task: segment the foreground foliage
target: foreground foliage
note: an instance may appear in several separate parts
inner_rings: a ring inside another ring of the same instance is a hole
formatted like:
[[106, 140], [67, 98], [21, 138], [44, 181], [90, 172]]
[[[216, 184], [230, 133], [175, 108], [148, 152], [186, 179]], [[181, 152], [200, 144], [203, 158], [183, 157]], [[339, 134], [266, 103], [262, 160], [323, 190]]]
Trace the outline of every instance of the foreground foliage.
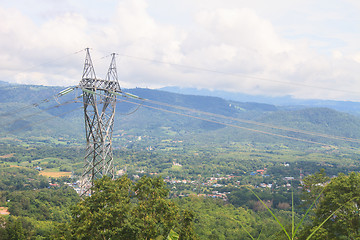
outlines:
[[302, 239], [305, 239], [305, 236], [311, 234], [316, 228], [320, 224], [325, 220], [328, 219], [321, 227], [317, 233], [315, 233], [313, 239], [360, 239], [360, 217], [359, 213], [360, 209], [360, 174], [353, 172], [348, 175], [341, 174], [337, 177], [332, 179], [325, 188], [322, 196], [317, 207], [314, 211], [313, 221], [311, 225], [307, 226], [304, 230]]
[[171, 201], [167, 197], [169, 192], [161, 178], [152, 178], [144, 176], [135, 185], [126, 175], [114, 181], [107, 177], [100, 179], [95, 183], [94, 192], [91, 197], [88, 197], [78, 203], [72, 210], [72, 219], [70, 224], [62, 224], [58, 226], [57, 231], [53, 236], [54, 239], [165, 239], [169, 234], [172, 229], [179, 234], [179, 239], [198, 239], [194, 233], [192, 223], [193, 215], [188, 211], [180, 211], [178, 207]]
[[[194, 212], [195, 217], [194, 221], [195, 231], [201, 240], [206, 240], [210, 239], [217, 240], [226, 240], [251, 239], [247, 233], [248, 231], [252, 235], [261, 239], [278, 239], [274, 234], [282, 230], [266, 211], [264, 211], [255, 213], [254, 211], [241, 207], [235, 207], [231, 204], [226, 203], [222, 200], [192, 196], [177, 201], [180, 206], [187, 208]], [[290, 212], [280, 211], [276, 211], [282, 221], [290, 217]]]
[[[87, 198], [71, 208], [80, 199], [72, 188], [64, 186], [63, 182], [74, 183], [75, 179], [47, 179], [39, 175], [39, 171], [32, 169], [38, 166], [47, 170], [58, 171], [70, 164], [76, 173], [81, 164], [75, 148], [50, 148], [46, 147], [28, 148], [1, 145], [2, 157], [0, 167], [0, 206], [7, 208], [11, 215], [1, 220], [0, 239], [58, 239], [132, 239], [162, 239], [179, 234], [180, 239], [194, 239], [196, 234], [199, 239], [251, 239], [250, 234], [255, 239], [289, 239], [281, 228], [266, 209], [265, 205], [269, 207], [283, 225], [289, 236], [306, 240], [322, 222], [326, 221], [310, 239], [354, 239], [359, 238], [357, 209], [358, 201], [358, 175], [353, 173], [330, 179], [326, 174], [331, 176], [357, 169], [359, 154], [328, 149], [315, 149], [302, 153], [279, 146], [273, 146], [262, 149], [255, 146], [234, 144], [226, 148], [217, 147], [211, 150], [205, 149], [157, 151], [115, 151], [115, 162], [124, 168], [132, 181], [125, 177], [114, 181], [100, 180], [97, 189], [91, 198]], [[296, 233], [292, 219], [298, 224], [306, 210], [320, 193], [320, 197]], [[163, 179], [138, 176], [150, 175], [155, 172], [164, 177], [168, 185], [165, 189]], [[226, 201], [210, 198], [222, 193], [226, 193]], [[255, 170], [266, 169], [266, 173], [260, 174]], [[167, 199], [169, 192], [170, 188], [173, 199]], [[171, 142], [164, 142], [162, 146], [171, 146]], [[296, 178], [290, 181], [284, 178], [291, 176]], [[306, 178], [297, 178], [300, 172]], [[49, 188], [49, 182], [58, 184]], [[313, 173], [321, 168], [325, 169], [316, 174]], [[273, 187], [261, 187], [262, 183]], [[262, 204], [255, 194], [266, 204]], [[292, 208], [296, 212], [293, 219]], [[210, 181], [215, 176], [218, 180]]]

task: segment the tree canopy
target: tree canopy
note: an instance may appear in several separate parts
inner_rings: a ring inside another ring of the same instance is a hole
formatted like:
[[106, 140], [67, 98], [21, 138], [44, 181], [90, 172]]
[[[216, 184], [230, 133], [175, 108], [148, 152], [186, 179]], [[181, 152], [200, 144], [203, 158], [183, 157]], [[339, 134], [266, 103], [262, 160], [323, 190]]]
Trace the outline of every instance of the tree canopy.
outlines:
[[196, 235], [193, 232], [192, 223], [193, 215], [188, 211], [181, 212], [177, 206], [167, 198], [169, 192], [164, 183], [163, 178], [152, 178], [145, 176], [140, 179], [137, 183], [133, 183], [126, 175], [115, 180], [105, 177], [96, 181], [93, 190], [93, 194], [78, 203], [72, 210], [72, 219], [69, 225], [64, 224], [60, 225], [54, 239], [64, 239], [64, 236], [73, 239], [165, 239], [169, 234], [172, 229], [179, 234], [179, 239], [196, 239]]
[[308, 235], [323, 223], [324, 223], [318, 231], [317, 231], [312, 239], [360, 239], [360, 217], [359, 213], [360, 203], [360, 174], [353, 172], [348, 175], [341, 174], [337, 177], [332, 179], [325, 188], [321, 197], [318, 205], [315, 210], [315, 215], [312, 224], [306, 228], [305, 227], [304, 235]]

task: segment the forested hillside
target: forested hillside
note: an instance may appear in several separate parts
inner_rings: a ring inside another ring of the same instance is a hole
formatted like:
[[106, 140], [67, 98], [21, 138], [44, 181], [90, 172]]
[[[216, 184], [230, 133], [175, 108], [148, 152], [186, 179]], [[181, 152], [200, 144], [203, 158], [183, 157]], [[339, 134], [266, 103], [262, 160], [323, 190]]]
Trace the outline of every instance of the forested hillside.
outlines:
[[[318, 141], [328, 144], [350, 144], [316, 136], [316, 133], [352, 138], [360, 138], [360, 118], [349, 114], [325, 108], [308, 108], [297, 110], [288, 110], [282, 107], [262, 103], [236, 102], [214, 97], [187, 95], [173, 93], [157, 90], [137, 88], [125, 90], [146, 100], [137, 100], [119, 97], [114, 130], [115, 134], [115, 140], [122, 146], [128, 145], [130, 140], [134, 144], [140, 144], [136, 140], [140, 137], [143, 143], [167, 139], [184, 140], [191, 140], [195, 135], [196, 139], [192, 144], [207, 144], [210, 138], [213, 143], [219, 144], [224, 139], [235, 142], [246, 142], [250, 141], [265, 142], [279, 141], [285, 144], [295, 145], [299, 143], [285, 138], [280, 138], [258, 132], [261, 131], [294, 137], [312, 141]], [[54, 97], [64, 88], [22, 85], [4, 85], [0, 90], [0, 113], [3, 118], [1, 132], [3, 137], [21, 139], [25, 141], [61, 143], [66, 144], [77, 144], [82, 143], [84, 131], [81, 91], [77, 90], [67, 95], [60, 97]], [[279, 127], [285, 127], [315, 132], [314, 136], [281, 130], [264, 125]], [[228, 127], [235, 124], [238, 128]]]

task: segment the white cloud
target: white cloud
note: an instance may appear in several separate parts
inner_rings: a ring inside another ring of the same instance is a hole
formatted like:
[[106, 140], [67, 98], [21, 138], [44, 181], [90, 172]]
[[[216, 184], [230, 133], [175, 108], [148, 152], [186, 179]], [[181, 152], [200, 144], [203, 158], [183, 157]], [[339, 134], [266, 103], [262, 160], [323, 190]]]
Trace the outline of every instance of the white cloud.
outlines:
[[[358, 45], [359, 35], [354, 32], [352, 24], [347, 30], [336, 30], [342, 26], [326, 26], [327, 22], [338, 22], [342, 25], [347, 22], [343, 11], [334, 12], [336, 5], [329, 5], [327, 10], [319, 10], [317, 5], [306, 1], [295, 1], [290, 4], [283, 1], [268, 2], [230, 1], [222, 2], [210, 0], [185, 1], [182, 4], [193, 8], [176, 7], [181, 4], [173, 2], [174, 9], [164, 9], [164, 16], [153, 15], [155, 5], [159, 8], [161, 1], [131, 0], [114, 1], [110, 0], [103, 4], [99, 1], [91, 1], [87, 10], [84, 1], [74, 3], [62, 1], [43, 5], [40, 10], [26, 9], [9, 3], [0, 9], [1, 20], [0, 25], [0, 80], [16, 82], [50, 85], [75, 85], [80, 81], [83, 58], [83, 53], [58, 59], [60, 57], [87, 47], [93, 48], [92, 55], [98, 77], [104, 76], [110, 59], [102, 57], [113, 51], [123, 54], [118, 57], [118, 71], [122, 87], [158, 87], [171, 85], [245, 92], [251, 94], [282, 95], [291, 95], [301, 98], [319, 98], [351, 100], [359, 100], [358, 96], [343, 92], [329, 91], [328, 88], [349, 90], [359, 88], [360, 52]], [[59, 60], [25, 71], [21, 70], [55, 59]], [[231, 74], [225, 74], [196, 70], [197, 67]], [[167, 22], [165, 18], [171, 16], [171, 10], [178, 19]], [[158, 62], [167, 62], [194, 67], [188, 68]], [[153, 60], [149, 61], [122, 56], [126, 55]], [[185, 25], [177, 24], [183, 14]], [[318, 86], [320, 88], [308, 88], [300, 85]], [[100, 15], [95, 16], [97, 5]], [[352, 21], [358, 17], [350, 14]], [[279, 82], [290, 82], [295, 84], [285, 84]], [[256, 78], [248, 78], [243, 75], [248, 75]]]

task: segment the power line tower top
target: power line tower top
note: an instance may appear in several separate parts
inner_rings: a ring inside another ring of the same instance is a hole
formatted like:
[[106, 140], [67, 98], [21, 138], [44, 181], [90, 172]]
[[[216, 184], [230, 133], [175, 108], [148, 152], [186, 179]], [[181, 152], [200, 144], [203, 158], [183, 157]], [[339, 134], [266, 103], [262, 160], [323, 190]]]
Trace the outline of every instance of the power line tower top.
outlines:
[[117, 54], [113, 53], [112, 54], [112, 59], [105, 79], [114, 85], [109, 87], [111, 87], [116, 89], [117, 90], [121, 90], [120, 86], [118, 82], [118, 78], [116, 66], [115, 55]]
[[86, 135], [86, 146], [85, 163], [80, 186], [81, 190], [81, 195], [86, 195], [90, 194], [95, 180], [106, 175], [114, 178], [112, 143], [113, 126], [116, 106], [116, 97], [115, 92], [120, 92], [121, 90], [118, 80], [116, 67], [115, 54], [112, 54], [112, 58], [110, 66], [105, 79], [97, 79], [88, 48], [86, 49], [86, 55], [82, 79], [79, 84], [79, 86], [83, 91], [84, 114]]
[[120, 85], [118, 81], [118, 79], [116, 67], [116, 62], [115, 58], [116, 54], [114, 53], [111, 54], [112, 58], [105, 80], [96, 78], [95, 70], [94, 69], [88, 47], [86, 50], [86, 55], [83, 73], [82, 80], [80, 81], [79, 88], [94, 89], [108, 91], [121, 91]]
[[95, 72], [90, 55], [89, 48], [86, 48], [86, 55], [84, 67], [82, 79], [96, 79], [96, 75]]

